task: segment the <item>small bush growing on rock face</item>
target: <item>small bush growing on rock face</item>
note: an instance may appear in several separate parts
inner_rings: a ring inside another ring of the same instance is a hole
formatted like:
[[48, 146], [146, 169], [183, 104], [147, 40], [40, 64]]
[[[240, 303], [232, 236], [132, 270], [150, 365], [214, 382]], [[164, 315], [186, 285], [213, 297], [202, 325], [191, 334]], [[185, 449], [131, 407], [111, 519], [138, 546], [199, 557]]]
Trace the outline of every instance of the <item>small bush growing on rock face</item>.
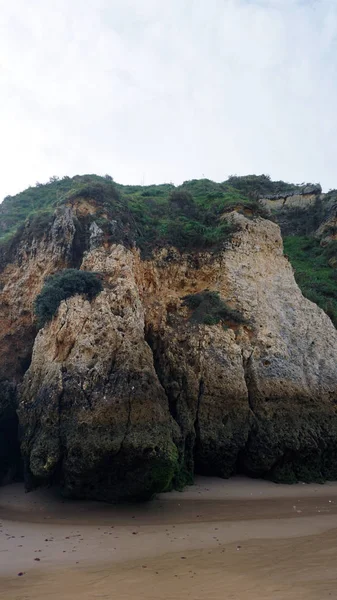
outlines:
[[198, 293], [188, 295], [183, 298], [183, 304], [192, 310], [190, 321], [201, 324], [214, 325], [222, 321], [233, 321], [237, 323], [245, 323], [246, 321], [240, 312], [230, 308], [221, 298], [218, 292], [206, 290]]
[[47, 278], [41, 292], [37, 297], [34, 304], [34, 312], [40, 328], [53, 318], [56, 313], [61, 301], [77, 294], [84, 294], [90, 301], [102, 291], [103, 287], [101, 282], [96, 273], [74, 269], [66, 269]]

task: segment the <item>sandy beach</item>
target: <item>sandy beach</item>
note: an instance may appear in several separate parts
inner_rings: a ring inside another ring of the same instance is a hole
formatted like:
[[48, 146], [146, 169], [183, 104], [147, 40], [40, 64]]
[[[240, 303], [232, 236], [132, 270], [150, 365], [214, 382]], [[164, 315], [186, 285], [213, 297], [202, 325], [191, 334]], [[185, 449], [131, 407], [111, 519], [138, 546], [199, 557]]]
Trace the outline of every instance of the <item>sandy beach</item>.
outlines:
[[86, 600], [93, 599], [164, 600], [202, 599], [213, 600], [314, 599], [337, 598], [337, 483], [285, 486], [262, 481], [236, 478], [227, 481], [199, 477], [195, 485], [182, 492], [165, 493], [147, 504], [116, 507], [101, 503], [63, 501], [54, 490], [39, 490], [26, 495], [21, 484], [13, 484], [0, 490], [0, 598], [5, 600]]

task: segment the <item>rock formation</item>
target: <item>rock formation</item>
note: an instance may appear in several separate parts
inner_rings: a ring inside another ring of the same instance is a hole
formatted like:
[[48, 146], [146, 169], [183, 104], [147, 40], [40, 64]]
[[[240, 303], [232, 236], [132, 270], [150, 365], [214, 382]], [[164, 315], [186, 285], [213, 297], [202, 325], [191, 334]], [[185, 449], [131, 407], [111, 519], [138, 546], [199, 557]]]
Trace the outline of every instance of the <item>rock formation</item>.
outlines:
[[[292, 186], [263, 177], [232, 178], [225, 186], [202, 180], [204, 213], [200, 218], [200, 206], [189, 192], [178, 192], [180, 206], [163, 205], [163, 194], [172, 194], [171, 185], [148, 191], [133, 190], [134, 196], [129, 202], [110, 181], [102, 183], [95, 175], [55, 183], [61, 199], [43, 214], [29, 216], [7, 243], [0, 245], [0, 484], [24, 475], [26, 488], [57, 482], [65, 495], [114, 501], [150, 498], [157, 491], [183, 487], [197, 472], [227, 477], [236, 472], [281, 481], [320, 481], [337, 477], [337, 332], [326, 313], [304, 297], [295, 282], [293, 269], [284, 254], [281, 234], [305, 236], [309, 231], [315, 247], [332, 243], [325, 263], [333, 275], [326, 278], [326, 294], [334, 290], [336, 222], [336, 193], [322, 194], [321, 186]], [[98, 273], [104, 289], [91, 301], [78, 294], [63, 300], [54, 316], [39, 332], [33, 304], [47, 277], [68, 267]], [[258, 201], [235, 191], [229, 202], [226, 185], [259, 185], [278, 192]], [[1, 212], [6, 234], [21, 200], [17, 198], [13, 213], [9, 198]], [[51, 203], [51, 190], [36, 189], [42, 208], [46, 192]], [[154, 211], [154, 218], [141, 214], [145, 207]], [[266, 209], [274, 221], [259, 217]], [[192, 193], [200, 183], [191, 181]]]
[[[337, 478], [337, 420], [337, 332], [325, 312], [303, 297], [295, 282], [291, 266], [283, 255], [282, 241], [278, 225], [261, 218], [251, 220], [237, 213], [225, 217], [236, 222], [237, 230], [223, 251], [182, 253], [173, 248], [162, 248], [148, 260], [141, 259], [138, 249], [118, 244], [95, 243], [84, 253], [80, 268], [101, 273], [105, 288], [91, 303], [79, 296], [63, 301], [55, 318], [37, 334], [30, 366], [20, 387], [19, 417], [22, 433], [22, 446], [27, 486], [59, 480], [65, 494], [75, 497], [91, 497], [110, 501], [147, 498], [157, 491], [183, 485], [197, 472], [227, 477], [236, 471], [286, 481]], [[211, 325], [195, 322], [183, 298], [206, 290], [218, 292], [227, 305], [242, 314], [244, 323], [227, 320]]]
[[17, 387], [30, 363], [33, 344], [37, 331], [33, 315], [33, 303], [43, 284], [44, 278], [54, 272], [65, 267], [71, 260], [71, 252], [74, 244], [75, 228], [72, 215], [67, 207], [55, 215], [52, 226], [39, 241], [34, 237], [28, 220], [24, 228], [8, 247], [2, 248], [0, 252], [0, 448], [0, 483], [22, 468], [18, 464], [18, 425], [16, 413], [17, 399]]
[[326, 193], [322, 193], [322, 187], [318, 185], [307, 185], [300, 189], [283, 193], [264, 195], [258, 199], [266, 211], [266, 215], [279, 224], [283, 236], [294, 235], [314, 235], [321, 241], [323, 245], [337, 238], [337, 195], [336, 190]]

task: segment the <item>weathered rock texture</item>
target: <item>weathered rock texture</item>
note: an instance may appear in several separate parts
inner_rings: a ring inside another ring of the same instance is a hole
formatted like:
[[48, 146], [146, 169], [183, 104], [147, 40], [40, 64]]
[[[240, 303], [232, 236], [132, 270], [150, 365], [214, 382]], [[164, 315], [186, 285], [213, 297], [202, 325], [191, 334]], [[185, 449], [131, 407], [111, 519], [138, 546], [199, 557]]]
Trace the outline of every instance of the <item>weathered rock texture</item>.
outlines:
[[144, 311], [135, 282], [135, 257], [121, 245], [108, 251], [99, 249], [92, 252], [82, 265], [105, 275], [105, 290], [91, 303], [78, 296], [62, 303], [57, 318], [36, 337], [31, 367], [25, 377], [21, 392], [22, 398], [19, 414], [25, 433], [22, 447], [28, 473], [33, 480], [47, 481], [59, 473], [65, 492], [73, 496], [89, 496], [109, 500], [147, 497], [169, 485], [176, 470], [178, 454], [173, 440], [176, 428], [169, 412], [165, 394], [155, 372], [151, 351], [144, 339]]
[[[0, 479], [6, 480], [22, 469], [17, 460], [19, 453], [17, 407], [17, 387], [30, 364], [33, 346], [37, 330], [33, 312], [34, 300], [41, 290], [46, 277], [66, 267], [76, 267], [81, 264], [84, 251], [89, 247], [91, 230], [85, 231], [85, 220], [88, 213], [95, 211], [95, 204], [81, 203], [69, 204], [57, 209], [50, 225], [41, 231], [36, 231], [33, 222], [28, 220], [23, 228], [17, 232], [10, 244], [1, 246], [0, 251], [0, 449]], [[98, 228], [94, 228], [94, 234], [98, 235]]]
[[[334, 191], [327, 195], [326, 203], [324, 203], [325, 207], [322, 216], [323, 217], [319, 226], [315, 233], [316, 237], [320, 240], [321, 245], [324, 246], [328, 244], [332, 241], [337, 241], [337, 193]], [[332, 266], [336, 267], [336, 259], [333, 259]]]
[[323, 194], [320, 185], [307, 185], [301, 189], [290, 192], [262, 197], [259, 200], [266, 210], [279, 225], [283, 235], [302, 235], [313, 234], [323, 221], [327, 219], [331, 211], [331, 201], [330, 194]]
[[17, 404], [16, 389], [30, 363], [33, 344], [37, 331], [33, 316], [33, 303], [42, 286], [45, 277], [71, 263], [71, 253], [75, 236], [74, 215], [67, 206], [62, 212], [56, 214], [51, 228], [37, 241], [31, 230], [29, 222], [9, 247], [1, 250], [0, 259], [0, 449], [0, 478], [8, 479], [9, 475], [18, 472], [19, 441], [17, 432], [18, 426], [16, 411]]
[[[78, 296], [63, 302], [54, 320], [37, 334], [31, 363], [20, 389], [19, 417], [23, 433], [22, 446], [27, 480], [30, 485], [58, 479], [67, 495], [113, 500], [149, 497], [155, 492], [187, 481], [195, 471], [227, 476], [237, 471], [284, 480], [337, 478], [337, 333], [330, 320], [317, 306], [304, 298], [296, 285], [291, 267], [283, 254], [279, 227], [267, 219], [250, 220], [239, 214], [232, 213], [240, 228], [224, 252], [180, 255], [175, 249], [163, 249], [150, 260], [142, 261], [137, 250], [118, 245], [99, 246], [97, 236], [91, 250], [85, 253], [81, 268], [102, 273], [105, 290], [91, 303]], [[240, 311], [247, 321], [243, 326], [230, 322], [210, 326], [194, 324], [183, 301], [184, 296], [206, 290], [216, 290], [231, 307]]]

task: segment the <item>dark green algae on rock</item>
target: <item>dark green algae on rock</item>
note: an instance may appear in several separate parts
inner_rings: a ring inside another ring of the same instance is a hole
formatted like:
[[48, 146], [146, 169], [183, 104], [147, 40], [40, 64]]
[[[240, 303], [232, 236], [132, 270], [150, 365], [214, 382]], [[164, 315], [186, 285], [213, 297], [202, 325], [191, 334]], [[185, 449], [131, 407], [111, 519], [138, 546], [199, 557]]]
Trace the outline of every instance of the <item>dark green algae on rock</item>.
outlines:
[[[150, 415], [149, 391], [153, 383], [148, 373], [134, 374], [119, 372], [114, 374], [105, 386], [95, 386], [91, 391], [91, 407], [83, 395], [77, 378], [70, 373], [63, 375], [62, 389], [53, 385], [43, 387], [30, 405], [22, 405], [19, 412], [20, 419], [24, 426], [25, 433], [22, 444], [22, 451], [26, 467], [26, 481], [29, 487], [57, 482], [65, 496], [76, 498], [93, 498], [107, 501], [144, 500], [152, 497], [155, 493], [169, 489], [178, 468], [178, 452], [170, 434], [172, 429], [170, 419], [166, 422], [158, 415]], [[103, 394], [109, 397], [108, 402], [100, 402], [94, 397]], [[138, 413], [146, 403], [146, 421]], [[132, 390], [126, 398], [123, 390]]]

